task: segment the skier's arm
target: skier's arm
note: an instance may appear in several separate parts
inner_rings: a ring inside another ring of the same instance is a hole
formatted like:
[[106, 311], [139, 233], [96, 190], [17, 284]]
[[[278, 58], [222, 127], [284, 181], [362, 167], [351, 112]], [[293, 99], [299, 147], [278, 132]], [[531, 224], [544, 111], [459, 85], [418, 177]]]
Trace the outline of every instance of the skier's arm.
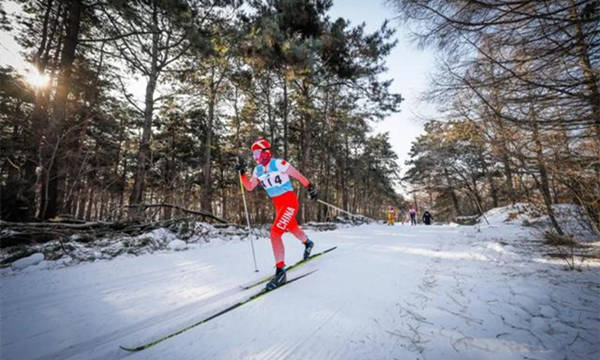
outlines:
[[248, 180], [248, 176], [245, 174], [241, 174], [241, 177], [242, 183], [247, 191], [251, 191], [255, 189], [258, 184], [258, 180], [257, 178], [253, 176], [249, 179]]
[[310, 181], [291, 165], [283, 160], [278, 165], [279, 169], [284, 173], [298, 180], [303, 186], [307, 188], [309, 197], [313, 200], [317, 200], [319, 193], [317, 189], [310, 183]]
[[308, 187], [310, 185], [310, 181], [305, 177], [297, 170], [296, 170], [290, 163], [285, 172], [286, 174], [293, 177], [299, 181], [304, 187]]
[[235, 165], [235, 169], [239, 172], [241, 181], [243, 185], [246, 189], [248, 191], [252, 191], [258, 184], [258, 180], [253, 172], [249, 180], [246, 174], [246, 167], [243, 161], [239, 160], [238, 159], [238, 163]]

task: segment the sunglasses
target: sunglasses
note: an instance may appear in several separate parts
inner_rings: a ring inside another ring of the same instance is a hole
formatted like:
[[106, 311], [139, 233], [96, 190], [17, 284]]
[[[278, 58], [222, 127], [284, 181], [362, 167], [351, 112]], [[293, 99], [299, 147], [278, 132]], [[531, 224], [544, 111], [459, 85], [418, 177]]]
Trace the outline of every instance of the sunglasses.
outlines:
[[254, 150], [253, 153], [253, 157], [255, 160], [259, 160], [260, 156], [262, 152], [262, 150]]

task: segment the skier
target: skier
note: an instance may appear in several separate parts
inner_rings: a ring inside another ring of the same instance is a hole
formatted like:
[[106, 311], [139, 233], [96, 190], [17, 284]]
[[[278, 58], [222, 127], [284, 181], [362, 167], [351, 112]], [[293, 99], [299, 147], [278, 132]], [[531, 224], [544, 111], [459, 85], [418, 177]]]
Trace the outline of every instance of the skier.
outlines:
[[425, 225], [431, 225], [433, 218], [429, 211], [425, 211], [422, 218]]
[[393, 206], [389, 206], [388, 208], [387, 215], [387, 224], [391, 226], [395, 225], [394, 224], [395, 216], [396, 215], [395, 210]]
[[286, 279], [285, 264], [285, 252], [281, 236], [288, 230], [305, 245], [303, 260], [308, 259], [314, 244], [306, 235], [296, 221], [296, 215], [298, 211], [298, 200], [291, 183], [290, 176], [298, 180], [308, 191], [309, 197], [315, 201], [318, 196], [318, 192], [308, 180], [290, 164], [285, 160], [273, 157], [270, 144], [265, 138], [259, 138], [251, 147], [253, 157], [257, 164], [249, 179], [245, 173], [246, 169], [244, 163], [238, 163], [235, 168], [240, 172], [243, 185], [250, 192], [259, 184], [264, 188], [271, 199], [275, 208], [276, 215], [270, 233], [271, 242], [276, 264], [276, 272], [274, 277], [266, 286], [266, 290], [271, 290], [285, 283]]
[[411, 225], [417, 225], [416, 219], [416, 215], [417, 213], [415, 208], [414, 207], [410, 207], [409, 212], [411, 223]]
[[397, 222], [402, 223], [400, 224], [404, 225], [404, 223], [402, 211], [400, 208], [397, 208], [396, 211], [396, 218], [395, 218]]

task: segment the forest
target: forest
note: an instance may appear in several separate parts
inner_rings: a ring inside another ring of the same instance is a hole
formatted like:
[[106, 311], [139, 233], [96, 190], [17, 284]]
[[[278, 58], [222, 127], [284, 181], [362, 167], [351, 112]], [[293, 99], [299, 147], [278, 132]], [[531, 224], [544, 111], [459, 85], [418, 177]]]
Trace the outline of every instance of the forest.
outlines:
[[556, 218], [553, 205], [566, 203], [579, 205], [582, 214], [574, 214], [596, 234], [600, 232], [600, 1], [537, 1], [412, 1], [390, 1], [405, 21], [413, 24], [418, 44], [435, 46], [440, 52], [440, 60], [429, 90], [422, 98], [441, 104], [441, 116], [426, 123], [424, 133], [414, 141], [403, 180], [412, 184], [424, 203], [430, 204], [440, 216], [450, 219], [460, 216], [482, 214], [490, 208], [523, 202], [536, 205], [540, 214], [548, 216], [554, 232], [562, 236], [564, 232]]
[[[378, 217], [386, 203], [401, 203], [402, 198], [395, 190], [401, 174], [388, 135], [370, 132], [374, 123], [399, 110], [403, 97], [389, 90], [392, 80], [385, 77], [385, 57], [395, 45], [394, 30], [384, 20], [380, 29], [372, 33], [365, 32], [365, 24], [354, 26], [342, 18], [332, 19], [326, 14], [333, 2], [329, 0], [225, 1], [192, 0], [136, 1], [41, 0], [20, 2], [23, 12], [12, 22], [2, 10], [2, 30], [14, 30], [28, 62], [34, 66], [41, 81], [31, 83], [9, 66], [0, 68], [1, 83], [0, 96], [2, 219], [10, 221], [39, 221], [67, 218], [98, 221], [170, 219], [179, 208], [211, 214], [232, 223], [245, 222], [238, 173], [233, 166], [241, 160], [252, 166], [250, 146], [261, 135], [269, 140], [276, 155], [288, 160], [320, 190], [320, 198], [351, 212]], [[247, 193], [252, 222], [263, 223], [271, 219], [271, 205], [263, 193]], [[310, 203], [301, 189], [299, 221], [324, 220], [334, 215], [326, 207]]]
[[[554, 204], [575, 203], [582, 210], [578, 216], [600, 235], [600, 2], [596, 0], [498, 1], [386, 0], [393, 22], [383, 21], [376, 32], [367, 32], [364, 25], [328, 15], [332, 0], [204, 0], [126, 1], [40, 0], [19, 2], [23, 13], [13, 20], [0, 11], [2, 31], [13, 31], [27, 58], [43, 81], [36, 85], [8, 66], [0, 68], [0, 91], [2, 219], [10, 221], [42, 221], [66, 216], [86, 220], [129, 220], [170, 219], [179, 208], [210, 214], [233, 223], [244, 223], [244, 211], [236, 163], [242, 161], [252, 166], [249, 145], [262, 135], [270, 141], [277, 156], [290, 160], [319, 189], [321, 199], [350, 212], [381, 219], [390, 204], [405, 210], [410, 204], [433, 212], [438, 221], [452, 221], [465, 216], [480, 216], [493, 207], [522, 203], [535, 204], [541, 214], [548, 216], [556, 234], [564, 233], [555, 216]], [[403, 96], [390, 90], [393, 79], [387, 77], [386, 58], [396, 44], [395, 32], [400, 23], [411, 28], [415, 46], [434, 48], [438, 55], [436, 70], [421, 100], [439, 108], [439, 116], [425, 119], [424, 132], [413, 141], [408, 162], [400, 165], [389, 135], [372, 131], [376, 123], [402, 109]], [[299, 222], [331, 219], [337, 211], [310, 202], [301, 186]], [[252, 222], [267, 223], [273, 210], [263, 193], [247, 193]]]

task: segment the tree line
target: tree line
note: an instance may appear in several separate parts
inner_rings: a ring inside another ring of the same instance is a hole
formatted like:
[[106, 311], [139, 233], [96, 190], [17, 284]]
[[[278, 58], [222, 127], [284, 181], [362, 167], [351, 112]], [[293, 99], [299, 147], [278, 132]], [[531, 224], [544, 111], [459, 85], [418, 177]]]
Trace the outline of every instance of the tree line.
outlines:
[[463, 215], [480, 214], [490, 208], [518, 202], [536, 203], [549, 218], [556, 233], [561, 235], [565, 232], [557, 220], [553, 204], [574, 203], [580, 206], [592, 229], [600, 235], [600, 2], [596, 0], [508, 1], [441, 1], [397, 0], [391, 2], [405, 20], [414, 25], [416, 39], [419, 44], [435, 46], [442, 54], [432, 85], [425, 98], [440, 103], [442, 116], [426, 123], [425, 133], [413, 142], [405, 178], [418, 192], [429, 194], [437, 212], [447, 218]]
[[[233, 166], [238, 160], [250, 161], [249, 145], [260, 136], [266, 136], [277, 155], [288, 159], [319, 188], [323, 199], [347, 210], [378, 217], [386, 204], [402, 201], [394, 189], [399, 179], [399, 168], [387, 134], [371, 134], [371, 125], [398, 109], [403, 97], [390, 90], [391, 80], [384, 78], [386, 57], [394, 46], [393, 31], [386, 22], [376, 31], [368, 33], [364, 25], [352, 26], [346, 19], [331, 19], [327, 13], [333, 2], [326, 0], [253, 0], [244, 2], [229, 0], [147, 0], [125, 1], [39, 0], [18, 2], [22, 9], [15, 19], [0, 11], [0, 25], [5, 32], [12, 29], [28, 63], [50, 80], [43, 85], [33, 86], [11, 67], [0, 67], [0, 157], [2, 193], [1, 215], [3, 220], [24, 221], [52, 219], [66, 214], [85, 220], [171, 218], [178, 207], [209, 212], [233, 222], [242, 222], [243, 212], [238, 175]], [[264, 195], [256, 192], [249, 195], [252, 221], [264, 222], [271, 218], [271, 208]], [[326, 208], [307, 204], [303, 195], [299, 220], [323, 220], [334, 215]], [[141, 204], [172, 204], [152, 214], [145, 213]], [[142, 84], [143, 94], [136, 93], [132, 84]]]

